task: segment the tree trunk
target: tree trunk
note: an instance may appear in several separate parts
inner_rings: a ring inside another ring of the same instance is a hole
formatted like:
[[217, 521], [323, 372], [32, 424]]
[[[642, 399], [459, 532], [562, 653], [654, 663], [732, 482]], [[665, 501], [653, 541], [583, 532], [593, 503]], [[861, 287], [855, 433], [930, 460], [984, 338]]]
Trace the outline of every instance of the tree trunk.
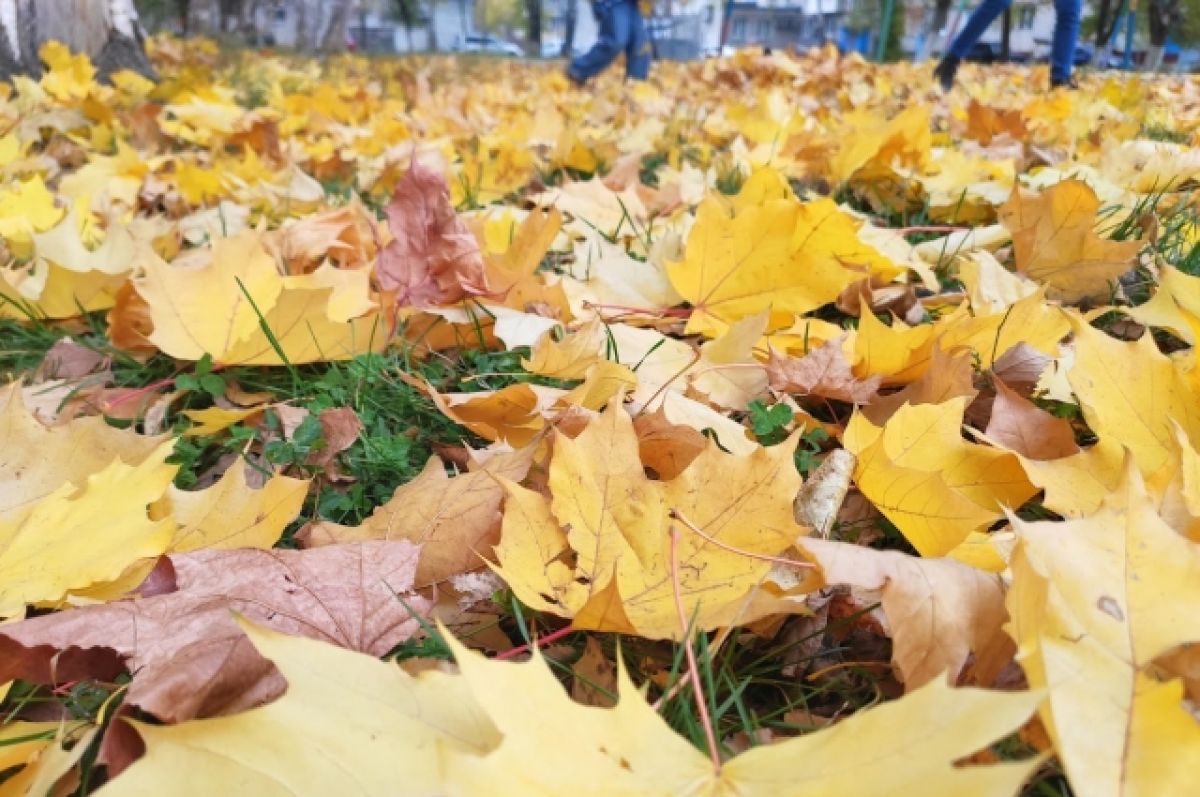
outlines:
[[309, 40], [308, 5], [307, 0], [296, 0], [297, 12], [295, 34], [294, 47], [301, 52], [307, 51], [309, 44]]
[[346, 31], [351, 10], [352, 0], [336, 0], [331, 13], [329, 24], [321, 41], [321, 49], [326, 52], [335, 52], [345, 49]]
[[526, 50], [528, 55], [536, 57], [541, 55], [542, 25], [542, 0], [525, 0], [526, 20]]
[[1011, 60], [1011, 39], [1012, 17], [1012, 7], [1010, 4], [1004, 11], [1002, 17], [1002, 23], [1000, 49], [1000, 60], [1006, 63]]
[[1093, 63], [1103, 68], [1107, 68], [1111, 50], [1111, 40], [1125, 7], [1123, 0], [1118, 0], [1115, 14], [1112, 0], [1100, 0], [1097, 12], [1097, 19], [1095, 45], [1093, 55]]
[[1179, 6], [1179, 0], [1150, 0], [1147, 10], [1149, 26], [1150, 44], [1144, 68], [1153, 72], [1161, 71], [1166, 41], [1169, 36], [1171, 28], [1181, 22], [1181, 16]]
[[241, 18], [239, 22], [240, 33], [248, 44], [255, 46], [260, 46], [262, 37], [258, 28], [259, 10], [260, 0], [244, 0], [241, 6]]
[[429, 0], [429, 20], [428, 47], [430, 51], [437, 52], [440, 50], [440, 44], [437, 32], [437, 16], [438, 0]]
[[95, 65], [99, 79], [106, 80], [114, 72], [129, 69], [151, 78], [156, 77], [144, 50], [145, 34], [132, 0], [0, 0], [0, 69], [0, 80], [8, 80], [16, 74], [40, 75], [42, 71], [38, 50], [42, 43], [51, 40], [61, 41], [73, 51], [87, 53]]
[[565, 28], [563, 45], [561, 55], [566, 58], [570, 58], [572, 55], [577, 22], [577, 14], [578, 0], [567, 0], [566, 5]]

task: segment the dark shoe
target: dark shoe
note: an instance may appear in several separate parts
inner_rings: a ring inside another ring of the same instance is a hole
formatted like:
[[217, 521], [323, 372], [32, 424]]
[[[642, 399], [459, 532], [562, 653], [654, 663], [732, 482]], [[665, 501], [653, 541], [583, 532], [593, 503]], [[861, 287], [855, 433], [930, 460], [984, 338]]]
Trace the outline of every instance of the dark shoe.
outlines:
[[938, 64], [934, 70], [934, 77], [940, 85], [944, 92], [948, 92], [952, 89], [959, 64], [959, 59], [953, 56], [946, 55]]
[[1063, 79], [1055, 78], [1051, 78], [1051, 89], [1064, 88], [1070, 90], [1076, 90], [1080, 87], [1073, 77]]
[[568, 68], [565, 73], [568, 80], [575, 88], [583, 88], [586, 82], [587, 81], [572, 70], [573, 69]]

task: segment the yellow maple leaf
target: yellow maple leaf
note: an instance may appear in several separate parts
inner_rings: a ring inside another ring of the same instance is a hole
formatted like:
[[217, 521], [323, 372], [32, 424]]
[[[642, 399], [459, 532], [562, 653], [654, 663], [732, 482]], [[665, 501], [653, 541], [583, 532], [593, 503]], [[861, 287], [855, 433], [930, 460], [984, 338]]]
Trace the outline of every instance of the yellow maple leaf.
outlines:
[[46, 427], [26, 408], [18, 385], [0, 391], [0, 448], [7, 453], [0, 461], [0, 521], [14, 519], [66, 484], [79, 484], [117, 459], [131, 466], [141, 463], [158, 450], [165, 440], [165, 436], [147, 436], [109, 426], [103, 418], [94, 416], [76, 418], [63, 425]]
[[1200, 338], [1200, 277], [1189, 275], [1174, 267], [1168, 266], [1161, 270], [1158, 289], [1150, 300], [1126, 311], [1128, 315], [1143, 324], [1167, 329], [1194, 346]]
[[1026, 477], [1015, 454], [962, 440], [960, 430], [967, 401], [963, 396], [938, 404], [904, 405], [880, 428], [857, 412], [848, 425], [843, 440], [846, 449], [858, 457], [854, 478], [864, 496], [894, 523], [923, 556], [938, 556], [947, 554], [966, 539], [970, 531], [983, 529], [1002, 516], [1005, 508], [1017, 508], [1038, 491]]
[[1102, 440], [1109, 440], [1129, 448], [1143, 474], [1149, 478], [1167, 463], [1175, 447], [1173, 423], [1178, 423], [1190, 441], [1200, 440], [1200, 399], [1181, 364], [1161, 354], [1149, 333], [1132, 342], [1117, 340], [1096, 329], [1076, 314], [1070, 319], [1075, 333], [1075, 361], [1067, 377], [1091, 429]]
[[[527, 605], [573, 618], [578, 627], [630, 630], [652, 638], [681, 637], [670, 558], [670, 513], [675, 512], [726, 545], [756, 554], [779, 555], [802, 533], [792, 517], [791, 502], [801, 482], [792, 462], [793, 442], [740, 457], [724, 453], [712, 443], [671, 481], [652, 481], [644, 475], [631, 418], [614, 402], [575, 439], [556, 435], [549, 471], [550, 500], [525, 488], [509, 483], [501, 539], [496, 549], [501, 574]], [[703, 629], [754, 619], [742, 614], [749, 596], [766, 576], [770, 565], [720, 547], [694, 532], [683, 530], [678, 553], [678, 589], [688, 615]]]
[[828, 162], [831, 183], [839, 184], [855, 178], [866, 181], [882, 176], [890, 177], [893, 163], [898, 160], [908, 167], [920, 166], [928, 156], [931, 142], [929, 113], [927, 107], [915, 103], [890, 120], [883, 119], [875, 111], [864, 111], [848, 114], [844, 119], [838, 148]]
[[[197, 360], [208, 354], [221, 364], [276, 364], [348, 359], [360, 353], [384, 348], [388, 338], [378, 314], [372, 313], [350, 318], [350, 314], [376, 306], [365, 295], [368, 289], [367, 274], [354, 270], [321, 269], [309, 274], [282, 277], [257, 232], [246, 231], [230, 238], [218, 238], [209, 249], [201, 252], [200, 264], [167, 263], [149, 251], [142, 255], [142, 275], [133, 284], [148, 307], [154, 327], [149, 340], [175, 358]], [[212, 312], [214, 306], [227, 308], [222, 312]]]
[[[242, 624], [252, 643], [288, 680], [287, 694], [274, 702], [236, 715], [163, 726], [131, 722], [146, 743], [146, 754], [104, 787], [114, 797], [152, 793], [169, 781], [189, 795], [249, 788], [263, 794], [321, 795], [345, 788], [345, 770], [351, 769], [360, 792], [411, 797], [430, 794], [533, 796], [603, 793], [610, 796], [700, 794], [716, 797], [798, 797], [850, 793], [867, 797], [917, 797], [933, 793], [1011, 797], [1040, 760], [962, 767], [954, 763], [1017, 728], [1032, 711], [1039, 695], [952, 688], [939, 679], [898, 701], [854, 715], [825, 730], [803, 737], [761, 746], [732, 758], [717, 772], [707, 757], [669, 728], [633, 686], [624, 667], [618, 674], [619, 701], [609, 709], [573, 703], [539, 653], [526, 663], [492, 662], [446, 635], [460, 669], [456, 675], [430, 670], [416, 677], [375, 658], [316, 641], [276, 633]], [[314, 749], [337, 751], [339, 767], [329, 767], [326, 757], [298, 754], [299, 747], [277, 742], [293, 738], [310, 740]], [[896, 733], [896, 727], [924, 728], [922, 735]], [[181, 767], [190, 777], [179, 781]]]
[[163, 497], [152, 507], [152, 518], [170, 517], [177, 526], [168, 547], [168, 551], [183, 553], [203, 549], [259, 548], [270, 549], [281, 537], [286, 526], [300, 513], [310, 481], [273, 473], [258, 489], [252, 489], [247, 482], [248, 463], [242, 458], [224, 472], [216, 483], [204, 490], [186, 491], [170, 486]]
[[1183, 684], [1178, 680], [1161, 680], [1148, 670], [1152, 661], [1182, 643], [1200, 641], [1200, 616], [1193, 608], [1200, 604], [1200, 549], [1167, 526], [1157, 514], [1136, 467], [1127, 462], [1122, 483], [1097, 513], [1075, 521], [1027, 523], [1013, 518], [1019, 542], [1012, 563], [1014, 581], [1008, 599], [1013, 635], [1019, 645], [1019, 658], [1032, 687], [1048, 689], [1040, 712], [1075, 792], [1088, 795], [1181, 794], [1188, 792], [1200, 763], [1200, 725], [1183, 704]]
[[173, 453], [173, 443], [163, 443], [135, 467], [116, 460], [78, 484], [66, 484], [0, 523], [0, 617], [10, 617], [22, 612], [27, 604], [60, 601], [70, 592], [119, 579], [126, 569], [143, 559], [161, 554], [170, 542], [176, 524], [169, 518], [153, 521], [147, 513], [147, 506], [159, 498], [175, 476], [178, 467], [164, 462]]
[[515, 453], [497, 455], [476, 469], [450, 477], [440, 459], [431, 456], [422, 472], [415, 479], [397, 488], [392, 498], [379, 507], [359, 526], [347, 526], [326, 521], [316, 523], [304, 530], [301, 535], [306, 545], [315, 546], [376, 539], [387, 540], [405, 539], [422, 545], [415, 583], [419, 589], [439, 583], [459, 573], [479, 569], [499, 538], [500, 509], [505, 490], [499, 479], [521, 481], [532, 463], [532, 450], [526, 449]]
[[183, 432], [184, 437], [201, 437], [213, 435], [227, 428], [263, 411], [264, 407], [260, 406], [250, 407], [236, 407], [230, 408], [214, 406], [200, 410], [183, 410], [181, 414], [191, 420], [193, 425]]
[[28, 256], [31, 252], [31, 237], [33, 233], [47, 230], [59, 222], [65, 212], [56, 203], [54, 195], [49, 191], [40, 175], [35, 175], [25, 180], [11, 184], [0, 192], [0, 233], [13, 253], [19, 256]]
[[60, 100], [67, 102], [76, 102], [86, 98], [95, 86], [94, 79], [96, 71], [86, 53], [71, 54], [70, 50], [59, 41], [46, 41], [39, 50], [39, 57], [50, 68], [41, 80], [41, 84], [49, 94]]
[[840, 210], [832, 200], [823, 199], [803, 204], [793, 199], [763, 199], [759, 204], [748, 204], [732, 213], [723, 201], [712, 196], [701, 203], [687, 241], [684, 259], [667, 267], [672, 286], [696, 308], [688, 320], [687, 332], [711, 334], [719, 323], [727, 324], [766, 311], [801, 315], [833, 301], [847, 285], [872, 273], [896, 274], [895, 266], [883, 255], [857, 238], [858, 223]]
[[1049, 297], [1071, 302], [1092, 298], [1102, 299], [1108, 296], [1116, 279], [1135, 265], [1134, 258], [1143, 245], [1139, 240], [1113, 241], [1100, 237], [1096, 231], [1100, 201], [1087, 183], [1079, 180], [1065, 180], [1034, 196], [1015, 187], [1010, 199], [998, 209], [1000, 219], [1012, 235], [1017, 271], [1047, 286]]
[[149, 251], [144, 254], [141, 266], [144, 275], [134, 282], [138, 293], [149, 306], [154, 326], [150, 339], [164, 352], [181, 359], [199, 360], [207, 353], [218, 361], [241, 341], [254, 335], [259, 328], [259, 314], [272, 310], [282, 290], [282, 280], [272, 259], [263, 247], [258, 234], [248, 231], [231, 238], [218, 238], [213, 244], [208, 262], [201, 267], [189, 268], [165, 262]]

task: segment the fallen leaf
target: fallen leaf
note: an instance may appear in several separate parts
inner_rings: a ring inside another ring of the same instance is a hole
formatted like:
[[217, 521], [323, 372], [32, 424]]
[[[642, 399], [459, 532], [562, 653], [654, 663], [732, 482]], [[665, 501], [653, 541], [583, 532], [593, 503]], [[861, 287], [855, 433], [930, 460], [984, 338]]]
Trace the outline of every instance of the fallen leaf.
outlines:
[[1149, 333], [1132, 342], [1119, 341], [1094, 328], [1077, 316], [1073, 316], [1075, 362], [1067, 376], [1089, 426], [1102, 441], [1107, 439], [1127, 447], [1133, 454], [1143, 474], [1149, 477], [1166, 464], [1175, 445], [1173, 423], [1178, 423], [1191, 441], [1200, 440], [1200, 402], [1191, 383], [1176, 363], [1159, 352]]
[[169, 485], [165, 496], [156, 503], [153, 510], [155, 516], [172, 518], [178, 526], [167, 549], [175, 554], [201, 550], [248, 548], [270, 549], [281, 537], [286, 526], [300, 514], [309, 486], [308, 480], [291, 478], [280, 474], [271, 474], [259, 489], [251, 489], [247, 482], [247, 475], [251, 467], [244, 458], [225, 471], [215, 485], [203, 490], [185, 491]]
[[108, 359], [105, 355], [78, 343], [70, 337], [63, 337], [58, 340], [48, 349], [37, 370], [35, 377], [39, 382], [49, 379], [78, 379], [88, 375], [102, 368]]
[[338, 455], [352, 446], [358, 439], [363, 429], [362, 422], [352, 407], [337, 407], [321, 411], [318, 416], [321, 432], [322, 445], [311, 453], [307, 461], [310, 466], [320, 469], [330, 469]]
[[974, 370], [970, 351], [963, 347], [950, 352], [935, 347], [932, 357], [932, 365], [917, 379], [898, 391], [872, 398], [860, 411], [866, 419], [877, 425], [882, 425], [905, 405], [939, 404], [957, 398], [965, 398], [969, 403], [979, 393], [974, 386]]
[[711, 333], [716, 328], [762, 312], [805, 313], [835, 300], [845, 287], [868, 273], [895, 268], [882, 254], [857, 239], [857, 223], [827, 199], [802, 204], [793, 199], [765, 200], [762, 204], [748, 205], [732, 215], [716, 197], [701, 203], [688, 239], [684, 261], [668, 265], [668, 274], [675, 289], [696, 308], [689, 318], [687, 331]]
[[1020, 647], [1018, 658], [1032, 687], [1048, 692], [1040, 713], [1074, 791], [1098, 795], [1186, 793], [1200, 760], [1200, 725], [1183, 704], [1183, 683], [1178, 680], [1160, 680], [1147, 670], [1154, 660], [1182, 643], [1200, 641], [1200, 616], [1192, 609], [1200, 603], [1200, 550], [1173, 530], [1156, 513], [1137, 469], [1127, 459], [1121, 484], [1108, 496], [1099, 511], [1084, 518], [1059, 522], [1027, 522], [1012, 518], [1019, 542], [1012, 564], [1014, 581], [1008, 599], [1012, 635]]
[[896, 526], [923, 556], [939, 556], [947, 554], [965, 539], [970, 531], [984, 529], [1001, 517], [1006, 508], [1017, 508], [1038, 491], [1025, 475], [1015, 454], [964, 441], [960, 432], [967, 399], [960, 397], [938, 404], [904, 405], [880, 428], [859, 414], [854, 415], [844, 435], [844, 446], [859, 459], [854, 478], [861, 492]]
[[703, 452], [707, 445], [704, 435], [690, 426], [670, 423], [661, 408], [652, 413], [643, 413], [634, 417], [634, 429], [638, 439], [638, 455], [641, 462], [658, 480], [671, 480], [684, 470], [693, 460]]
[[571, 696], [574, 701], [584, 705], [610, 708], [617, 704], [617, 666], [606, 657], [597, 638], [589, 637], [582, 655], [571, 667], [573, 676]]
[[985, 430], [987, 438], [1000, 446], [1030, 459], [1047, 460], [1070, 456], [1079, 452], [1073, 429], [1068, 421], [1054, 416], [1019, 395], [998, 378], [993, 383], [996, 393], [989, 422]]
[[0, 634], [0, 678], [37, 676], [61, 650], [111, 649], [127, 659], [134, 676], [125, 700], [167, 722], [240, 712], [280, 696], [285, 688], [283, 677], [259, 655], [234, 620], [233, 611], [281, 632], [319, 639], [381, 657], [421, 627], [410, 611], [423, 612], [429, 605], [423, 597], [410, 593], [420, 548], [406, 541], [355, 543], [309, 551], [207, 550], [171, 555], [179, 590], [159, 596], [79, 608], [4, 626]]
[[951, 559], [918, 558], [893, 551], [882, 551], [841, 542], [804, 538], [798, 543], [820, 567], [828, 584], [845, 584], [879, 592], [893, 642], [893, 662], [909, 692], [946, 674], [953, 682], [965, 666], [971, 653], [975, 653], [975, 668], [983, 685], [989, 685], [1001, 666], [1013, 657], [1014, 647], [1001, 628], [1007, 619], [1002, 581], [998, 575], [983, 572]]
[[1015, 187], [1009, 200], [998, 209], [999, 219], [1012, 235], [1017, 270], [1032, 279], [1047, 286], [1049, 297], [1073, 303], [1090, 298], [1106, 298], [1117, 278], [1135, 265], [1134, 258], [1144, 244], [1137, 240], [1117, 241], [1101, 238], [1096, 231], [1100, 201], [1087, 183], [1079, 180], [1064, 180], [1037, 194], [1031, 194]]
[[670, 512], [677, 512], [704, 532], [736, 550], [778, 556], [799, 534], [790, 503], [801, 483], [792, 461], [794, 442], [740, 456], [723, 453], [712, 443], [671, 481], [648, 480], [638, 458], [638, 441], [628, 414], [615, 401], [575, 439], [556, 434], [549, 470], [549, 498], [508, 482], [501, 541], [496, 549], [500, 573], [524, 604], [573, 619], [574, 627], [631, 630], [651, 638], [677, 638], [683, 633], [675, 606], [675, 589], [698, 629], [752, 620], [740, 615], [747, 599], [769, 572], [769, 564], [713, 544], [689, 529], [680, 528], [677, 585], [671, 577]]
[[145, 436], [111, 427], [101, 417], [81, 417], [59, 426], [47, 427], [26, 410], [21, 392], [16, 384], [0, 390], [0, 447], [5, 453], [0, 458], [0, 521], [12, 519], [66, 484], [80, 485], [90, 476], [116, 460], [132, 465], [138, 465], [159, 448], [166, 438], [162, 436]]
[[524, 479], [531, 465], [533, 452], [529, 449], [494, 457], [474, 470], [450, 477], [440, 459], [431, 456], [422, 472], [415, 479], [397, 488], [392, 498], [378, 508], [359, 526], [346, 526], [322, 520], [309, 526], [298, 536], [307, 547], [370, 540], [408, 540], [423, 546], [415, 578], [418, 589], [441, 583], [462, 572], [479, 569], [491, 555], [491, 549], [499, 540], [501, 505], [505, 491], [501, 479], [518, 482]]
[[454, 211], [444, 177], [439, 173], [415, 162], [397, 184], [392, 200], [385, 209], [393, 239], [380, 253], [376, 274], [382, 289], [396, 293], [396, 300], [399, 305], [423, 306], [452, 303], [468, 296], [487, 292], [483, 256], [473, 236]]
[[[521, 793], [535, 795], [586, 793], [602, 782], [606, 795], [675, 794], [699, 788], [715, 795], [815, 795], [853, 791], [862, 795], [918, 795], [932, 791], [1001, 797], [1013, 794], [1039, 760], [960, 768], [953, 762], [1017, 728], [1031, 712], [1038, 695], [951, 689], [938, 680], [895, 703], [864, 712], [816, 734], [755, 748], [727, 762], [720, 773], [687, 741], [673, 733], [637, 692], [622, 669], [618, 677], [619, 703], [609, 709], [573, 704], [540, 656], [526, 663], [492, 662], [449, 640], [461, 670], [459, 676], [432, 671], [414, 677], [391, 665], [312, 641], [284, 636], [247, 626], [246, 635], [288, 680], [288, 694], [274, 703], [234, 716], [165, 727], [132, 723], [146, 743], [147, 754], [106, 787], [110, 795], [143, 794], [184, 767], [196, 773], [188, 782], [195, 793], [210, 793], [233, 783], [280, 784], [290, 794], [326, 794], [344, 784], [344, 767], [352, 768], [363, 792], [401, 795]], [[330, 768], [322, 757], [296, 755], [296, 746], [267, 743], [290, 738], [307, 738], [318, 749], [339, 750], [340, 768]], [[895, 733], [895, 727], [924, 727], [919, 756], [910, 735]], [[545, 767], [545, 750], [560, 750], [568, 766]]]
[[191, 420], [193, 425], [184, 431], [184, 437], [207, 437], [218, 433], [236, 424], [261, 413], [265, 407], [260, 406], [231, 408], [216, 406], [198, 410], [184, 410], [181, 414]]
[[842, 339], [836, 339], [826, 343], [801, 358], [789, 358], [772, 351], [767, 366], [767, 371], [772, 389], [799, 395], [814, 395], [859, 404], [869, 403], [876, 395], [883, 377], [877, 375], [862, 379], [856, 378], [845, 358]]
[[170, 442], [161, 444], [137, 465], [130, 466], [117, 458], [76, 484], [67, 483], [33, 502], [10, 509], [4, 520], [0, 520], [0, 617], [9, 618], [21, 614], [29, 603], [61, 603], [71, 592], [114, 581], [138, 561], [160, 555], [166, 549], [176, 528], [173, 519], [152, 520], [146, 509], [160, 497], [175, 476], [177, 468], [164, 462], [174, 450]]

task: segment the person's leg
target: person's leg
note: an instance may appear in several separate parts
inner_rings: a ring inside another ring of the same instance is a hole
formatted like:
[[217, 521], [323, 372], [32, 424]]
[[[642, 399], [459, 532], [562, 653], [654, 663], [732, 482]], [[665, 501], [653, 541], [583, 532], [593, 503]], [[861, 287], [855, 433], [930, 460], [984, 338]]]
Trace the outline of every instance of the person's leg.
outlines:
[[600, 73], [610, 65], [624, 48], [629, 36], [628, 19], [621, 19], [622, 4], [606, 3], [597, 7], [598, 37], [591, 49], [572, 60], [568, 70], [568, 75], [572, 80], [583, 82]]
[[1080, 28], [1082, 0], [1055, 0], [1056, 21], [1051, 54], [1051, 85], [1070, 85], [1074, 57]]
[[620, 7], [630, 15], [630, 33], [626, 50], [626, 77], [631, 79], [644, 80], [648, 77], [652, 56], [652, 48], [651, 43], [644, 20], [637, 6], [631, 2], [627, 2]]
[[948, 55], [960, 60], [966, 57], [972, 47], [982, 36], [995, 19], [1011, 4], [1012, 0], [986, 0], [971, 14], [963, 28], [956, 37], [948, 50]]
[[945, 55], [934, 70], [935, 79], [939, 82], [944, 90], [949, 91], [952, 87], [959, 64], [996, 18], [1011, 4], [1012, 0], [983, 0], [982, 4], [971, 14], [963, 28], [952, 42]]

